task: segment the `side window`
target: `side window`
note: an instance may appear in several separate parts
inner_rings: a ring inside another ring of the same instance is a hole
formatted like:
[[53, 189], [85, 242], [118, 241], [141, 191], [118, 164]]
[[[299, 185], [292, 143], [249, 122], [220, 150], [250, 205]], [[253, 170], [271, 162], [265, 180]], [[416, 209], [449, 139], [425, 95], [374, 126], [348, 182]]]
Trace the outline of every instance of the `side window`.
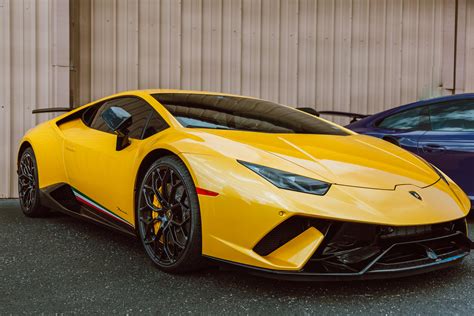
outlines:
[[84, 124], [90, 127], [93, 120], [98, 109], [101, 105], [100, 104], [96, 104], [86, 109], [83, 113], [81, 118]]
[[430, 108], [431, 127], [433, 131], [474, 131], [474, 101], [462, 101], [454, 104], [451, 104], [444, 103], [432, 105]]
[[426, 130], [428, 126], [428, 111], [427, 107], [420, 106], [420, 107], [415, 108], [394, 114], [384, 119], [376, 125], [380, 128], [395, 130]]
[[[91, 121], [90, 126], [92, 128], [109, 133], [113, 133], [103, 120], [101, 115], [104, 111], [113, 106], [122, 108], [132, 115], [132, 124], [129, 128], [131, 138], [140, 139], [146, 138], [167, 127], [167, 125], [164, 121], [148, 103], [141, 99], [132, 97], [122, 97], [124, 98], [113, 99], [104, 103], [99, 107]], [[152, 126], [149, 124], [155, 124]]]
[[166, 122], [153, 110], [150, 117], [143, 134], [143, 139], [147, 138], [167, 128], [168, 126]]

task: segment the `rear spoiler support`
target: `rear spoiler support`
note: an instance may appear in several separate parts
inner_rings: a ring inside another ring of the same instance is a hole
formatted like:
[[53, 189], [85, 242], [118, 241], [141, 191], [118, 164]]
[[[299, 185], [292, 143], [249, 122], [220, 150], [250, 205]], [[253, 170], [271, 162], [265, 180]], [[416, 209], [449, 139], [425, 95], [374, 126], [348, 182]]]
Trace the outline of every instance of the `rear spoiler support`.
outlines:
[[348, 112], [336, 111], [316, 111], [314, 108], [310, 107], [297, 107], [296, 109], [300, 110], [307, 113], [320, 117], [318, 116], [323, 115], [329, 115], [346, 117], [350, 117], [351, 119], [351, 123], [352, 123], [360, 119], [366, 118], [367, 117], [371, 115]]
[[367, 117], [371, 115], [348, 112], [336, 111], [321, 111], [318, 113], [325, 115], [329, 115], [338, 116], [347, 117], [351, 118], [351, 123], [355, 122], [359, 120]]

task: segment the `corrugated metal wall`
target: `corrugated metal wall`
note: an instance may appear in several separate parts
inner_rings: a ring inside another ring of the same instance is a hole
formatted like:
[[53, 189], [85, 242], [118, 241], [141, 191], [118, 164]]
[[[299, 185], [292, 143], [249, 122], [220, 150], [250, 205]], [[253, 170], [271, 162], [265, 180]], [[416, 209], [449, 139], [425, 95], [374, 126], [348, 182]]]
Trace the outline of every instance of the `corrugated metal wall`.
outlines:
[[[100, 0], [0, 0], [0, 197], [16, 196], [15, 158], [18, 140], [25, 130], [47, 117], [30, 115], [31, 109], [38, 107], [67, 105], [70, 95], [75, 106], [120, 90], [140, 88], [176, 88], [219, 91], [255, 96], [295, 106], [313, 106], [320, 110], [340, 110], [370, 113], [422, 98], [456, 92], [472, 91], [474, 87], [474, 0]], [[69, 43], [72, 66], [69, 78]]]
[[456, 68], [455, 91], [456, 93], [460, 93], [468, 91], [470, 92], [474, 91], [474, 0], [458, 0], [457, 38], [456, 47], [457, 45], [456, 54]]
[[176, 88], [230, 92], [264, 98], [295, 106], [313, 106], [321, 110], [347, 110], [365, 113], [372, 113], [413, 100], [450, 93], [454, 83], [455, 25], [455, 1], [444, 0], [183, 0], [139, 1], [135, 0], [108, 0], [104, 1], [79, 1], [76, 9], [81, 40], [79, 47], [78, 75], [75, 103], [79, 104], [120, 90], [140, 88]]
[[38, 1], [34, 0], [0, 0], [0, 198], [16, 196], [17, 192], [15, 170], [17, 145], [20, 138], [27, 130], [48, 117], [47, 115], [35, 116], [31, 114], [32, 109], [39, 107], [64, 106], [69, 103], [69, 5], [67, 1], [53, 0]]

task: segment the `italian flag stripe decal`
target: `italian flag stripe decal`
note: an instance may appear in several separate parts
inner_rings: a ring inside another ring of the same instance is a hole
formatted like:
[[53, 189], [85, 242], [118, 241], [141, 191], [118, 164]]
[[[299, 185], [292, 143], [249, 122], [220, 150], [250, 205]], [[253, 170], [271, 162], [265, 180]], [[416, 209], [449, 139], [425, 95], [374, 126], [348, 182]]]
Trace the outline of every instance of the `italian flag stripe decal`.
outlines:
[[72, 190], [76, 198], [79, 202], [88, 206], [102, 213], [111, 217], [121, 222], [131, 226], [131, 224], [124, 219], [104, 207], [91, 199], [84, 194], [73, 188], [72, 189]]

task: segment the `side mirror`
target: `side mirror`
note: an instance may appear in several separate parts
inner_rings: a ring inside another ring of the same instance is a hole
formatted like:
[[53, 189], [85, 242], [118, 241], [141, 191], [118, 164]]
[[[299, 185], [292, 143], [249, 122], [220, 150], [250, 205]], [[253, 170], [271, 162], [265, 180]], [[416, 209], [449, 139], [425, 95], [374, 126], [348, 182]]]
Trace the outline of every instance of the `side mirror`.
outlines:
[[102, 118], [109, 128], [115, 132], [117, 136], [116, 150], [119, 151], [127, 147], [130, 143], [128, 135], [130, 134], [128, 129], [132, 123], [132, 115], [125, 110], [121, 108], [112, 106], [103, 112], [101, 115]]

